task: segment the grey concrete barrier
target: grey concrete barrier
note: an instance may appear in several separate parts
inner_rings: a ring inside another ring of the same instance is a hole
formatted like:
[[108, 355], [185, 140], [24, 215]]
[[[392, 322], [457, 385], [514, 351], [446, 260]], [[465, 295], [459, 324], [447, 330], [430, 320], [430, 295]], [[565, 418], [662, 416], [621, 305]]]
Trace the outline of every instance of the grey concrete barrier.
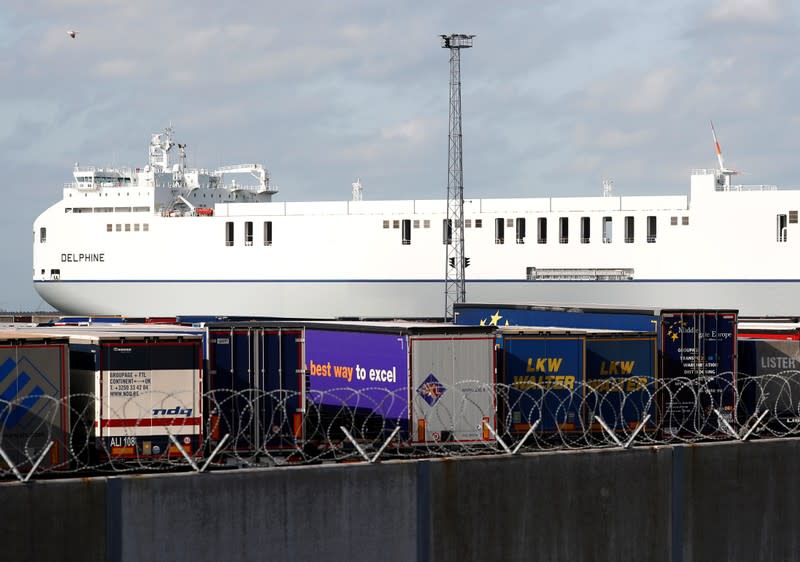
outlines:
[[0, 483], [0, 529], [2, 560], [164, 561], [187, 560], [380, 560], [397, 561], [500, 560], [657, 560], [686, 562], [706, 560], [800, 560], [800, 507], [797, 468], [800, 464], [800, 440], [785, 439], [678, 446], [665, 446], [436, 460], [231, 470], [200, 474], [193, 473]]

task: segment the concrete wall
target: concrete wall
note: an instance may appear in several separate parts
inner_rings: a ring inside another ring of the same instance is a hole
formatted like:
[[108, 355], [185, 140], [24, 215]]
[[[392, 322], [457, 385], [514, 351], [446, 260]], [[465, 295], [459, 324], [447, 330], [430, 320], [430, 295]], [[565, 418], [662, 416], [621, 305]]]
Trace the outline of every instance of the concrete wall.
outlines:
[[175, 474], [44, 481], [0, 484], [0, 530], [3, 560], [288, 560], [669, 560], [682, 562], [712, 560], [800, 560], [800, 509], [797, 468], [800, 464], [800, 439], [669, 447], [642, 447], [631, 450], [578, 451], [467, 459], [221, 471], [208, 474]]

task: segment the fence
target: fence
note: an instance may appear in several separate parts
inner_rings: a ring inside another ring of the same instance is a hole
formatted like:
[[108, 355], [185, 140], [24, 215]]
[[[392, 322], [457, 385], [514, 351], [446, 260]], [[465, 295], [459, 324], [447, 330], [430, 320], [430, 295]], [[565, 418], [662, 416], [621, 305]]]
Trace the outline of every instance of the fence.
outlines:
[[[119, 412], [96, 400], [94, 395], [75, 395], [59, 400], [45, 396], [0, 402], [0, 478], [26, 480], [34, 476], [176, 470], [211, 470], [235, 467], [331, 462], [374, 461], [381, 459], [506, 454], [548, 450], [636, 446], [800, 435], [800, 370], [780, 373], [755, 377], [726, 375], [691, 379], [654, 380], [635, 376], [584, 383], [554, 376], [545, 383], [527, 382], [512, 385], [465, 382], [457, 393], [440, 386], [396, 391], [337, 389], [324, 392], [268, 392], [255, 389], [206, 392], [202, 398], [202, 416], [185, 405], [196, 399], [173, 394], [132, 397]], [[132, 420], [129, 412], [147, 412]]]

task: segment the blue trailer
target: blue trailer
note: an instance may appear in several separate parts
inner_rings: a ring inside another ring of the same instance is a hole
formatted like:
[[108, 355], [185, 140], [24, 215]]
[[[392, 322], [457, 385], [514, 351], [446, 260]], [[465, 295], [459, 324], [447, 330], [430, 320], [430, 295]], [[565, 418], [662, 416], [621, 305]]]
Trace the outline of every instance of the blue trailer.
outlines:
[[683, 436], [714, 435], [728, 432], [722, 419], [730, 425], [735, 424], [737, 353], [737, 310], [665, 310], [661, 312], [659, 325], [661, 358], [660, 363], [660, 373], [664, 383], [664, 391], [660, 395], [663, 429], [668, 436]]
[[500, 414], [505, 432], [517, 435], [526, 433], [533, 424], [539, 421], [538, 431], [543, 433], [572, 432], [582, 429], [580, 410], [583, 398], [585, 336], [564, 331], [553, 332], [536, 330], [502, 329], [498, 332], [501, 343], [502, 356], [499, 380], [505, 386], [501, 387]]
[[206, 383], [206, 408], [209, 413], [208, 422], [209, 445], [214, 445], [226, 434], [231, 436], [225, 449], [248, 452], [276, 448], [293, 448], [302, 431], [302, 333], [300, 329], [276, 327], [265, 323], [216, 322], [208, 325], [208, 341]]
[[601, 426], [595, 417], [600, 416], [604, 423], [613, 430], [633, 431], [650, 415], [644, 430], [654, 430], [657, 422], [655, 408], [657, 377], [657, 349], [655, 335], [629, 333], [616, 335], [591, 334], [586, 337], [586, 407], [587, 425], [593, 431], [601, 431]]
[[613, 430], [631, 430], [639, 426], [648, 414], [651, 418], [646, 427], [652, 430], [656, 424], [654, 399], [657, 380], [656, 339], [653, 333], [617, 332], [602, 330], [569, 330], [540, 327], [503, 327], [498, 330], [499, 349], [502, 358], [498, 362], [502, 381], [500, 407], [505, 431], [515, 435], [524, 434], [538, 420], [537, 431], [543, 434], [602, 431], [598, 416]]
[[659, 309], [606, 307], [600, 306], [560, 306], [529, 304], [491, 303], [454, 303], [454, 320], [457, 325], [523, 326], [553, 327], [575, 329], [588, 329], [625, 330], [641, 332], [656, 332], [659, 315]]
[[796, 432], [800, 427], [800, 324], [794, 319], [740, 321], [738, 325], [739, 379], [740, 405], [738, 413], [740, 421], [749, 426], [766, 411], [767, 413], [756, 431], [761, 432], [764, 428], [770, 433], [778, 435]]

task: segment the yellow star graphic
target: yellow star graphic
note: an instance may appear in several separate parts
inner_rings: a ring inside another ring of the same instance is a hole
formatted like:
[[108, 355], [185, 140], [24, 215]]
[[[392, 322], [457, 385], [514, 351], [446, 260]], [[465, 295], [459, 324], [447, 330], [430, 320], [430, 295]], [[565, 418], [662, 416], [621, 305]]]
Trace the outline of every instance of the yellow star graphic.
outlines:
[[678, 335], [674, 333], [671, 335], [672, 341], [676, 341], [678, 339]]
[[499, 313], [499, 309], [495, 314], [491, 316], [491, 320], [490, 325], [493, 326], [497, 326], [499, 321], [502, 317]]
[[480, 319], [480, 324], [478, 325], [483, 326], [487, 325], [486, 324], [486, 323], [485, 319]]

